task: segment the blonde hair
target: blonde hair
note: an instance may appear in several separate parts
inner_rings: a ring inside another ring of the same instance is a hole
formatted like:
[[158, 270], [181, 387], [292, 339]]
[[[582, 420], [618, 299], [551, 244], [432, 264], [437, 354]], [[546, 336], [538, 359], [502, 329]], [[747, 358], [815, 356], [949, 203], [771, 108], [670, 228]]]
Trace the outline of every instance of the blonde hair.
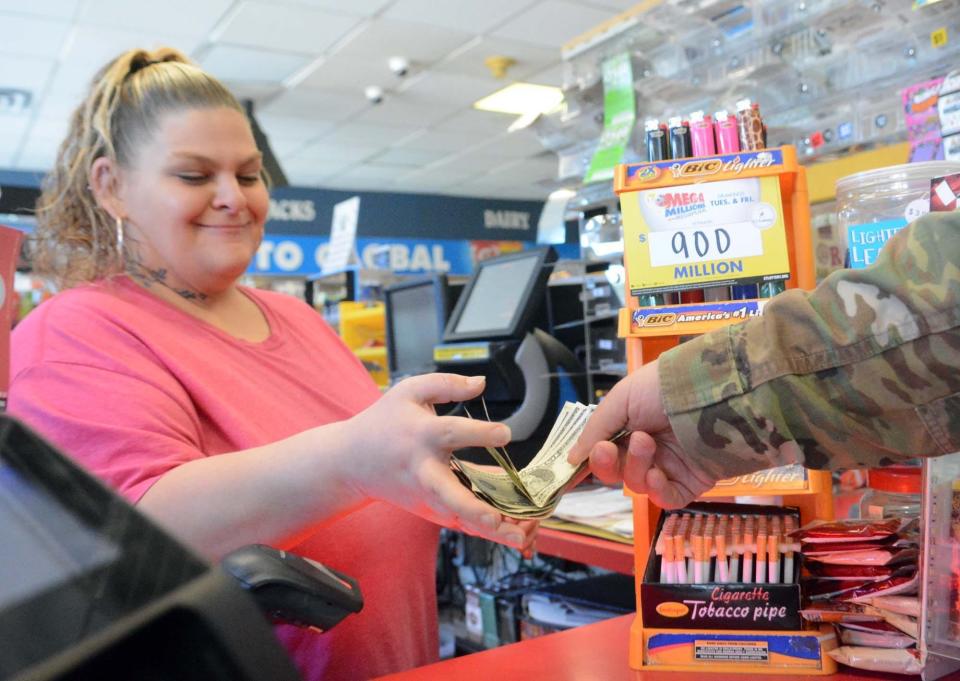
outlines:
[[85, 99], [72, 115], [67, 136], [60, 146], [56, 163], [45, 179], [43, 191], [37, 205], [37, 225], [32, 251], [33, 268], [39, 275], [50, 278], [60, 289], [99, 279], [123, 271], [115, 220], [98, 205], [90, 189], [90, 169], [98, 158], [107, 157], [122, 167], [128, 167], [136, 155], [137, 148], [155, 132], [160, 117], [169, 112], [200, 108], [228, 107], [242, 112], [243, 108], [223, 84], [194, 65], [178, 50], [163, 48], [151, 52], [137, 48], [121, 54], [98, 72]]

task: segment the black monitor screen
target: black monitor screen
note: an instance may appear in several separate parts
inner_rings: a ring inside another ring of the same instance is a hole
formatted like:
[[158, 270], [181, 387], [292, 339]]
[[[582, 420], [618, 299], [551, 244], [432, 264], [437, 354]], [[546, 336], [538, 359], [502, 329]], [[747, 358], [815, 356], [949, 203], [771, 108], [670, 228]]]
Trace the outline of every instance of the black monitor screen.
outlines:
[[386, 293], [390, 328], [389, 335], [390, 370], [392, 375], [399, 376], [419, 374], [433, 370], [433, 349], [440, 339], [445, 321], [443, 300], [437, 300], [443, 293], [434, 280], [430, 279], [411, 285], [389, 289]]
[[532, 250], [521, 254], [507, 256], [480, 263], [477, 270], [456, 310], [445, 335], [445, 340], [451, 341], [512, 336], [520, 331], [519, 326], [529, 314], [531, 305], [537, 301], [537, 288], [546, 281], [544, 265], [547, 255], [546, 250]]
[[0, 679], [4, 679], [68, 649], [205, 573], [209, 567], [139, 514], [123, 500], [21, 424], [0, 415], [0, 616]]
[[0, 612], [10, 606], [117, 560], [121, 551], [117, 545], [81, 522], [0, 459], [0, 545], [11, 560], [0, 561]]

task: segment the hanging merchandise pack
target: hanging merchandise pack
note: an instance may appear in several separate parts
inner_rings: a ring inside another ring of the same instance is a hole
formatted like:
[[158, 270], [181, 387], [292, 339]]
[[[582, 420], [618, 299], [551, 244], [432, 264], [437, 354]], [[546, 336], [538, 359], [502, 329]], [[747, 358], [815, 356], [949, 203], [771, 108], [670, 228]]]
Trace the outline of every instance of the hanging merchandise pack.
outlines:
[[802, 590], [811, 603], [800, 614], [809, 622], [830, 622], [836, 625], [842, 646], [828, 653], [835, 660], [856, 668], [904, 673], [917, 673], [923, 669], [917, 650], [919, 603], [918, 591], [919, 585], [918, 555], [919, 525], [917, 519], [883, 518], [812, 523], [794, 532], [792, 538], [800, 541], [803, 564], [801, 578]]

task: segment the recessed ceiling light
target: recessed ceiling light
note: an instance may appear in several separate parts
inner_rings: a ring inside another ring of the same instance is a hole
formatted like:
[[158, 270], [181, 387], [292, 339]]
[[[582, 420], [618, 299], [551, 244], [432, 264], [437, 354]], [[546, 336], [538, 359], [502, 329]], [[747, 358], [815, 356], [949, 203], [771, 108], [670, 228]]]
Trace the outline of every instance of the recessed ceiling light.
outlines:
[[563, 101], [563, 94], [559, 88], [527, 83], [517, 82], [479, 100], [474, 103], [474, 108], [482, 110], [516, 115], [529, 114], [538, 114], [551, 110]]

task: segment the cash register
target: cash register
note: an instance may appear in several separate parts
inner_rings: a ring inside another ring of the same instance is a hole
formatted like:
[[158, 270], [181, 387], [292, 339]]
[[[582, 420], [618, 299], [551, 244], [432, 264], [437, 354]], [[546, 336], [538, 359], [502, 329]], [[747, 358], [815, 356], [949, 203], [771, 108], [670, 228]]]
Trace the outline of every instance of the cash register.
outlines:
[[[547, 332], [547, 282], [555, 261], [554, 249], [548, 247], [527, 250], [481, 261], [461, 294], [444, 330], [443, 342], [434, 347], [434, 361], [437, 371], [486, 376], [485, 407], [478, 402], [466, 406], [471, 416], [504, 423], [511, 428], [513, 438], [507, 449], [516, 466], [523, 467], [530, 461], [542, 445], [564, 401], [586, 401], [586, 387], [583, 367], [570, 350]], [[489, 456], [482, 448], [457, 451], [457, 457], [480, 463], [490, 463]]]
[[434, 346], [441, 341], [450, 312], [462, 286], [453, 285], [444, 273], [434, 273], [391, 285], [384, 289], [384, 300], [388, 365], [391, 384], [411, 376], [432, 372], [436, 370], [433, 354]]
[[16, 420], [0, 414], [0, 680], [61, 681], [138, 679], [144, 681], [293, 681], [300, 677], [275, 637], [267, 618], [326, 630], [363, 604], [355, 581], [311, 561], [263, 546], [245, 547], [225, 559], [226, 571], [208, 564], [165, 533], [118, 496]]

